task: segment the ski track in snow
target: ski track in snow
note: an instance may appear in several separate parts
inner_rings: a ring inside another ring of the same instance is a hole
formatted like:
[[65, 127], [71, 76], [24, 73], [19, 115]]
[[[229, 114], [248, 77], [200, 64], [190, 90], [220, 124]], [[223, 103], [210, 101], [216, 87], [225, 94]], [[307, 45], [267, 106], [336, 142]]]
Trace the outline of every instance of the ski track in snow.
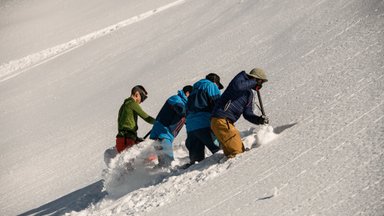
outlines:
[[27, 56], [17, 60], [13, 60], [0, 66], [0, 82], [7, 80], [38, 66], [58, 57], [67, 53], [88, 43], [101, 37], [105, 36], [121, 29], [122, 28], [141, 21], [168, 9], [184, 3], [187, 0], [178, 0], [158, 8], [148, 11], [136, 16], [127, 19], [97, 31], [91, 33], [81, 37], [74, 39], [62, 44], [55, 46]]

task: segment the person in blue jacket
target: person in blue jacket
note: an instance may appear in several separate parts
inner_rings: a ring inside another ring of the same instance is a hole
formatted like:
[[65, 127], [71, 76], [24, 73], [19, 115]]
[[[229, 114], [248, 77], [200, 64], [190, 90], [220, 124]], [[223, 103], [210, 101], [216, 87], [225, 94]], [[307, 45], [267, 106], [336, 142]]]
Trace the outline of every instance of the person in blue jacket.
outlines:
[[250, 70], [250, 74], [243, 71], [237, 74], [231, 81], [219, 100], [216, 104], [212, 114], [211, 125], [212, 130], [220, 142], [225, 155], [229, 158], [235, 157], [237, 155], [245, 151], [239, 131], [235, 128], [234, 124], [240, 117], [242, 114], [245, 119], [254, 124], [268, 124], [269, 120], [266, 116], [258, 116], [254, 114], [252, 107], [253, 97], [253, 90], [258, 91], [262, 88], [262, 84], [268, 81], [264, 70], [257, 68]]
[[186, 146], [189, 152], [190, 165], [205, 159], [205, 146], [210, 150], [212, 154], [220, 150], [219, 146], [215, 144], [215, 138], [210, 128], [210, 123], [211, 113], [217, 101], [220, 97], [220, 89], [223, 89], [223, 86], [220, 82], [220, 78], [217, 74], [211, 73], [204, 78], [197, 82], [193, 86], [193, 90], [188, 98], [187, 107], [187, 112], [186, 125], [187, 133]]
[[155, 145], [155, 147], [158, 159], [158, 167], [169, 167], [174, 159], [173, 150], [173, 143], [174, 139], [182, 128], [185, 123], [186, 111], [186, 107], [187, 99], [194, 87], [188, 85], [179, 90], [177, 94], [169, 97], [161, 109], [157, 117], [150, 134], [150, 139], [159, 141]]

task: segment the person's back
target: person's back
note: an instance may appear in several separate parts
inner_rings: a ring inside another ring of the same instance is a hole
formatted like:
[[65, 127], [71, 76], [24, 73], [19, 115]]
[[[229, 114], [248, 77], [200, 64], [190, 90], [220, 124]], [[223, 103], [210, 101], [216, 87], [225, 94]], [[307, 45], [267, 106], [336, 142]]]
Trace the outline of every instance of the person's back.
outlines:
[[186, 108], [187, 98], [185, 94], [180, 90], [177, 95], [174, 95], [167, 99], [156, 118], [156, 121], [153, 127], [150, 137], [152, 139], [162, 139], [166, 138], [172, 140], [177, 135], [179, 131], [179, 126], [181, 130], [181, 128], [185, 122], [184, 122], [186, 114]]
[[192, 86], [185, 86], [183, 90], [179, 90], [177, 94], [170, 97], [165, 103], [158, 114], [150, 135], [150, 139], [156, 140], [158, 141], [155, 146], [156, 150], [158, 156], [159, 166], [163, 167], [170, 166], [172, 161], [174, 160], [173, 151], [173, 141], [185, 123], [186, 109], [186, 105], [189, 95], [193, 88]]
[[202, 79], [193, 85], [194, 90], [192, 91], [187, 104], [187, 112], [188, 110], [187, 119], [187, 131], [193, 131], [198, 129], [210, 127], [210, 123], [211, 113], [217, 100], [220, 98], [220, 91], [217, 85], [211, 81], [207, 79]]
[[[212, 117], [216, 117], [225, 118], [232, 122], [236, 122], [245, 111], [247, 107], [251, 107], [252, 105], [253, 95], [252, 88], [255, 88], [256, 81], [249, 79], [245, 71], [242, 71], [235, 76], [230, 83], [220, 98], [217, 102], [212, 113]], [[252, 113], [246, 113], [246, 115], [252, 115]], [[252, 111], [253, 110], [247, 110]]]
[[217, 152], [219, 148], [214, 141], [215, 139], [210, 128], [210, 122], [211, 114], [216, 102], [220, 97], [220, 91], [223, 87], [220, 81], [220, 77], [216, 74], [211, 73], [206, 76], [206, 78], [201, 80], [194, 84], [194, 88], [188, 99], [187, 108], [187, 118], [186, 122], [187, 134], [186, 146], [189, 152], [190, 163], [192, 164], [205, 158], [205, 146], [213, 153]]

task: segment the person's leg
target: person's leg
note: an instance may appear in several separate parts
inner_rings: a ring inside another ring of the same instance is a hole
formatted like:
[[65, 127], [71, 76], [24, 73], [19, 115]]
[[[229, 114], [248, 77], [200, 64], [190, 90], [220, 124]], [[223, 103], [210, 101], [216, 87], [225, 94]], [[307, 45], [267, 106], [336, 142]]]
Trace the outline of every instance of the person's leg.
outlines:
[[136, 141], [130, 138], [118, 137], [116, 139], [116, 149], [118, 153], [120, 153], [126, 149], [132, 147], [135, 143], [136, 145]]
[[159, 143], [159, 148], [156, 148], [156, 152], [158, 157], [159, 166], [166, 167], [171, 166], [172, 161], [174, 160], [173, 149], [173, 145], [171, 141], [167, 139], [162, 139]]
[[194, 131], [190, 132], [188, 132], [187, 135], [186, 146], [189, 152], [190, 163], [193, 163], [198, 162], [204, 159], [205, 158], [204, 147], [205, 149], [204, 143], [201, 142], [197, 137], [198, 132]]
[[201, 142], [209, 149], [212, 154], [213, 154], [220, 150], [219, 146], [214, 143], [216, 142], [214, 142], [216, 138], [215, 138], [213, 133], [212, 135], [212, 132], [210, 128], [204, 128], [196, 131], [197, 132], [197, 136], [200, 141]]
[[242, 153], [244, 152], [244, 148], [239, 131], [234, 127], [234, 125], [229, 122], [225, 119], [221, 118], [212, 118], [211, 123], [211, 128], [214, 133], [220, 142], [222, 146], [224, 153], [227, 157], [233, 157], [237, 154]]

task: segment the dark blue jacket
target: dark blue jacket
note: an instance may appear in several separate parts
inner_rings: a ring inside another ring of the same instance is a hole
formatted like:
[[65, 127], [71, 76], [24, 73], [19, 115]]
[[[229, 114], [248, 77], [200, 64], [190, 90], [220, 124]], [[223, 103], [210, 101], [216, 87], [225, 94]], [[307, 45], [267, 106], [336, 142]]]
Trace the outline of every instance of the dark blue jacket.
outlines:
[[193, 90], [189, 96], [187, 104], [187, 115], [186, 126], [187, 132], [189, 132], [200, 129], [205, 128], [210, 128], [210, 122], [211, 114], [216, 102], [220, 97], [220, 91], [215, 83], [207, 79], [203, 79], [194, 84]]
[[235, 123], [240, 117], [243, 113], [244, 118], [250, 122], [256, 124], [263, 124], [263, 119], [253, 113], [252, 105], [253, 99], [253, 94], [252, 89], [255, 89], [256, 85], [256, 81], [253, 79], [249, 79], [246, 73], [242, 71], [233, 78], [217, 103], [212, 114], [213, 117], [224, 118], [228, 119], [230, 122]]
[[167, 139], [172, 142], [179, 132], [185, 123], [186, 109], [187, 98], [183, 91], [179, 90], [177, 95], [171, 96], [166, 102], [163, 106], [156, 118], [155, 122], [150, 135], [150, 139]]

